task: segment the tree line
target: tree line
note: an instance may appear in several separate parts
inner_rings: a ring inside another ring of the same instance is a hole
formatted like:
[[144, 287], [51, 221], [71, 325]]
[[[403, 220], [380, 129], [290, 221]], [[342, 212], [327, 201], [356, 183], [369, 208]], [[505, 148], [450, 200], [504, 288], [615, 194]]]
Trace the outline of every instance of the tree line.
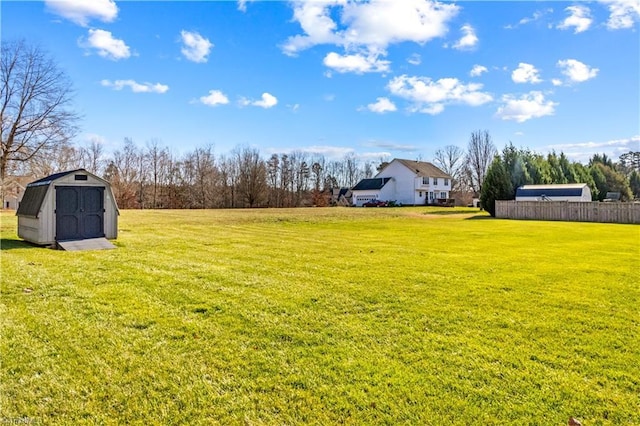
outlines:
[[302, 151], [274, 154], [264, 160], [258, 148], [240, 145], [228, 153], [216, 155], [212, 146], [199, 147], [180, 155], [173, 153], [157, 139], [149, 141], [141, 147], [129, 138], [125, 138], [123, 147], [110, 154], [105, 153], [103, 146], [96, 140], [90, 141], [85, 147], [71, 144], [58, 144], [55, 148], [44, 151], [29, 161], [13, 164], [13, 172], [43, 176], [59, 171], [82, 168], [109, 181], [119, 208], [161, 209], [285, 207], [312, 206], [325, 206], [331, 203], [332, 188], [353, 187], [360, 179], [372, 177], [376, 170], [372, 161], [362, 161], [353, 154], [348, 154], [340, 159], [328, 159], [322, 155], [312, 155]]

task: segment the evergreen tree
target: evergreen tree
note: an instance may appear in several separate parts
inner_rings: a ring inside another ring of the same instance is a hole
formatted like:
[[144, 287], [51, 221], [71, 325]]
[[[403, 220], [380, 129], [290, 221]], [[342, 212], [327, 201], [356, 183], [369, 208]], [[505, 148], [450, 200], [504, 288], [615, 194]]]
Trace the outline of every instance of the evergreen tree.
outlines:
[[630, 175], [629, 180], [630, 188], [635, 199], [640, 199], [640, 172], [633, 170]]
[[495, 218], [495, 200], [508, 200], [514, 198], [512, 185], [510, 176], [506, 170], [503, 162], [499, 156], [495, 156], [493, 161], [487, 171], [480, 196], [481, 206]]

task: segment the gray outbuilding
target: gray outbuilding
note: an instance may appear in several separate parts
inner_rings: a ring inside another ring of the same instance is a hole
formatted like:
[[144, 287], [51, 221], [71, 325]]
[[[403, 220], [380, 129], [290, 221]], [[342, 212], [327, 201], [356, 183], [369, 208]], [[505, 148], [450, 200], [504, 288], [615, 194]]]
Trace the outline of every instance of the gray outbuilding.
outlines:
[[54, 174], [28, 184], [16, 214], [18, 218], [18, 236], [29, 242], [40, 245], [48, 245], [62, 242], [95, 239], [100, 238], [117, 239], [119, 211], [109, 182], [83, 169], [78, 169]]

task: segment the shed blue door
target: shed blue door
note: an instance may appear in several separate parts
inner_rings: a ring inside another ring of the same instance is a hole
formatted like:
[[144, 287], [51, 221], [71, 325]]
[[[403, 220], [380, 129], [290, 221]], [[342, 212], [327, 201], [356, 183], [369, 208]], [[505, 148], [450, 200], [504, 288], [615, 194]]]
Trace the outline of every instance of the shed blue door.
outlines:
[[56, 240], [60, 241], [86, 239], [104, 237], [104, 187], [62, 186], [56, 187]]

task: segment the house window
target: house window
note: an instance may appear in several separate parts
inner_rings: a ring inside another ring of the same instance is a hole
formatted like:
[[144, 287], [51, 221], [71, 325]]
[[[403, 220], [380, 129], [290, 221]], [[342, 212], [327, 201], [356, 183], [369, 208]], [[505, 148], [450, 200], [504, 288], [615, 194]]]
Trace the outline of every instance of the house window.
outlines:
[[422, 198], [423, 194], [421, 190], [419, 193], [419, 197]]
[[429, 177], [425, 176], [426, 177], [422, 177], [422, 184], [425, 185], [429, 185]]
[[434, 177], [433, 180], [433, 184], [436, 185], [438, 184], [438, 179]]
[[429, 192], [429, 200], [433, 200], [434, 198], [434, 192]]
[[447, 186], [449, 185], [449, 181], [446, 177], [444, 180], [444, 185]]
[[440, 198], [444, 198], [443, 199], [447, 198], [447, 193], [443, 191], [444, 192], [440, 192]]

